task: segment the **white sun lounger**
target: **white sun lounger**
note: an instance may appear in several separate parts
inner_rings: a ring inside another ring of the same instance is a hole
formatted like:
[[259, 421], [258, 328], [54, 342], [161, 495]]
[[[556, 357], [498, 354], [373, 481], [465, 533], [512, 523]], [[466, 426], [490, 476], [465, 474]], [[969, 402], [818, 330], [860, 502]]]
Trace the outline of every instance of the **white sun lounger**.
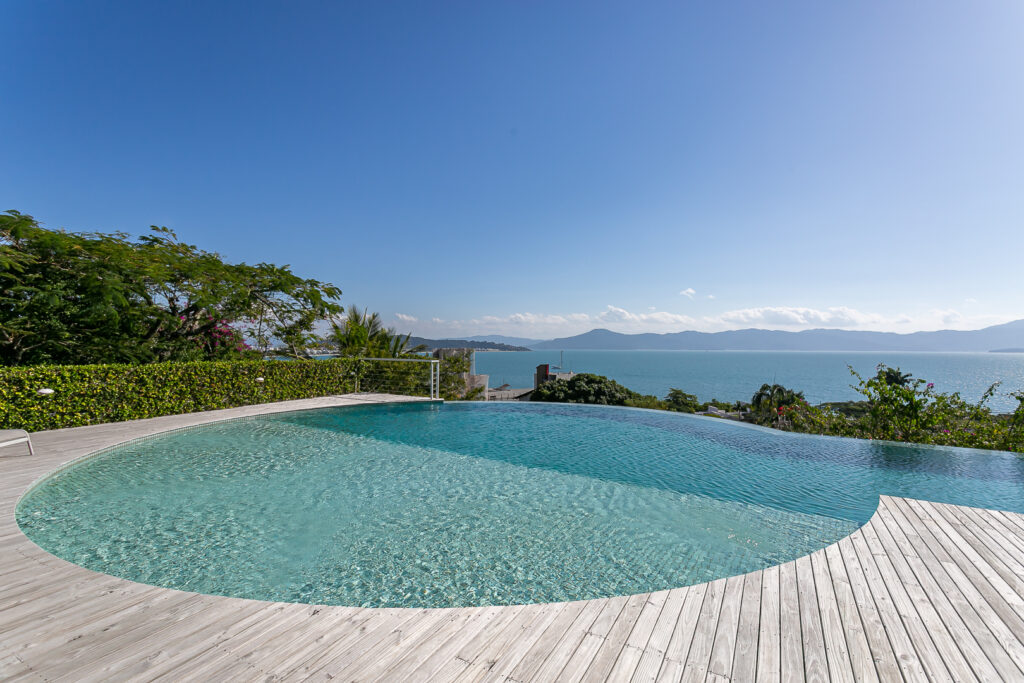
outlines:
[[14, 429], [16, 430], [0, 430], [0, 448], [26, 442], [29, 451], [29, 455], [34, 455], [29, 435], [27, 431]]

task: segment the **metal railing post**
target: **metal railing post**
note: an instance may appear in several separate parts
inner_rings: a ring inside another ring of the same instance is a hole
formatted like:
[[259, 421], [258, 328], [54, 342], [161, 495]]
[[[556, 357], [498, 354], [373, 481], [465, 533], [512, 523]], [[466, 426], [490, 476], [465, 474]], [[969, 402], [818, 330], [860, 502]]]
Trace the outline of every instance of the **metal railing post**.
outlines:
[[[354, 389], [356, 394], [361, 392], [364, 379], [362, 375], [363, 364], [378, 363], [411, 363], [428, 364], [429, 372], [429, 399], [440, 400], [440, 361], [435, 359], [419, 358], [353, 358], [355, 368], [352, 372], [354, 379]], [[367, 378], [367, 382], [371, 387], [370, 392], [383, 388], [386, 392], [390, 387], [378, 387], [374, 382], [375, 377], [379, 383], [382, 374], [378, 372], [377, 374]], [[385, 373], [384, 381], [386, 381], [390, 373]]]

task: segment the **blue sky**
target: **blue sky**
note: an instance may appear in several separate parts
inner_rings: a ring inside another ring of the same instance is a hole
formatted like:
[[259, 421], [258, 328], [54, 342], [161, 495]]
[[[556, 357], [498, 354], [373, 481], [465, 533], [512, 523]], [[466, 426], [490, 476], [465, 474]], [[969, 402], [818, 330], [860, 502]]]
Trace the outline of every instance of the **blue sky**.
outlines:
[[1021, 259], [1024, 247], [1024, 4], [1014, 0], [972, 3], [397, 2], [160, 3], [23, 0], [0, 5], [6, 44], [0, 66], [0, 209], [18, 208], [56, 229], [142, 232], [151, 224], [167, 225], [187, 240], [237, 261], [288, 263], [300, 274], [339, 284], [346, 302], [370, 307], [403, 330], [432, 335], [507, 334], [534, 337], [562, 336], [600, 326], [623, 331], [832, 327], [897, 330], [968, 328], [1024, 317]]

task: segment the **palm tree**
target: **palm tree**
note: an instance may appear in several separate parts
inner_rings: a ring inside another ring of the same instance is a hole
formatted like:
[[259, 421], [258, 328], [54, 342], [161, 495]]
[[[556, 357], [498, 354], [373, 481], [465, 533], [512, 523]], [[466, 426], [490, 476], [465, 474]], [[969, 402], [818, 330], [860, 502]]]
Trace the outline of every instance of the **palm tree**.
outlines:
[[335, 344], [340, 355], [346, 357], [399, 358], [426, 350], [424, 345], [410, 346], [411, 335], [400, 336], [393, 328], [385, 328], [379, 313], [369, 313], [367, 309], [360, 310], [357, 306], [351, 305], [341, 319], [333, 322], [328, 338]]
[[751, 405], [760, 424], [767, 424], [780, 423], [782, 419], [780, 415], [780, 408], [801, 404], [805, 401], [803, 392], [794, 391], [776, 383], [771, 385], [764, 383], [751, 399]]
[[379, 357], [397, 358], [420, 353], [427, 350], [426, 344], [411, 345], [411, 333], [404, 336], [396, 333], [394, 329], [387, 329], [387, 345], [384, 350], [385, 354]]
[[393, 328], [385, 328], [378, 313], [371, 313], [354, 305], [349, 307], [342, 318], [333, 322], [328, 338], [337, 348], [339, 354], [344, 357], [355, 359], [349, 369], [355, 391], [382, 391], [394, 393], [409, 393], [417, 386], [422, 387], [422, 367], [414, 363], [381, 363], [367, 359], [403, 358], [427, 349], [424, 345], [411, 346], [411, 335], [400, 336]]
[[378, 344], [380, 335], [384, 331], [382, 322], [378, 313], [369, 313], [367, 309], [360, 310], [357, 306], [351, 305], [341, 318], [332, 322], [328, 339], [336, 345], [340, 355], [352, 357], [367, 356], [372, 348]]

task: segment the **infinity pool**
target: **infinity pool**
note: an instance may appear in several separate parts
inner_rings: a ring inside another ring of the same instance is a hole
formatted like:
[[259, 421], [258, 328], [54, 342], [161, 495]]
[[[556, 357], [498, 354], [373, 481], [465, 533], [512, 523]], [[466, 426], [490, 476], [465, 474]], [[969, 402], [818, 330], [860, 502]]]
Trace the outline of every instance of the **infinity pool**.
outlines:
[[1009, 454], [796, 435], [681, 414], [594, 406], [504, 403], [418, 404], [323, 409], [217, 423], [152, 437], [117, 447], [54, 474], [20, 501], [16, 519], [29, 538], [53, 554], [90, 569], [149, 584], [205, 593], [277, 601], [388, 607], [441, 607], [564, 601], [667, 589], [742, 573], [797, 558], [842, 538], [869, 519], [883, 494], [1024, 512], [1024, 459]]

